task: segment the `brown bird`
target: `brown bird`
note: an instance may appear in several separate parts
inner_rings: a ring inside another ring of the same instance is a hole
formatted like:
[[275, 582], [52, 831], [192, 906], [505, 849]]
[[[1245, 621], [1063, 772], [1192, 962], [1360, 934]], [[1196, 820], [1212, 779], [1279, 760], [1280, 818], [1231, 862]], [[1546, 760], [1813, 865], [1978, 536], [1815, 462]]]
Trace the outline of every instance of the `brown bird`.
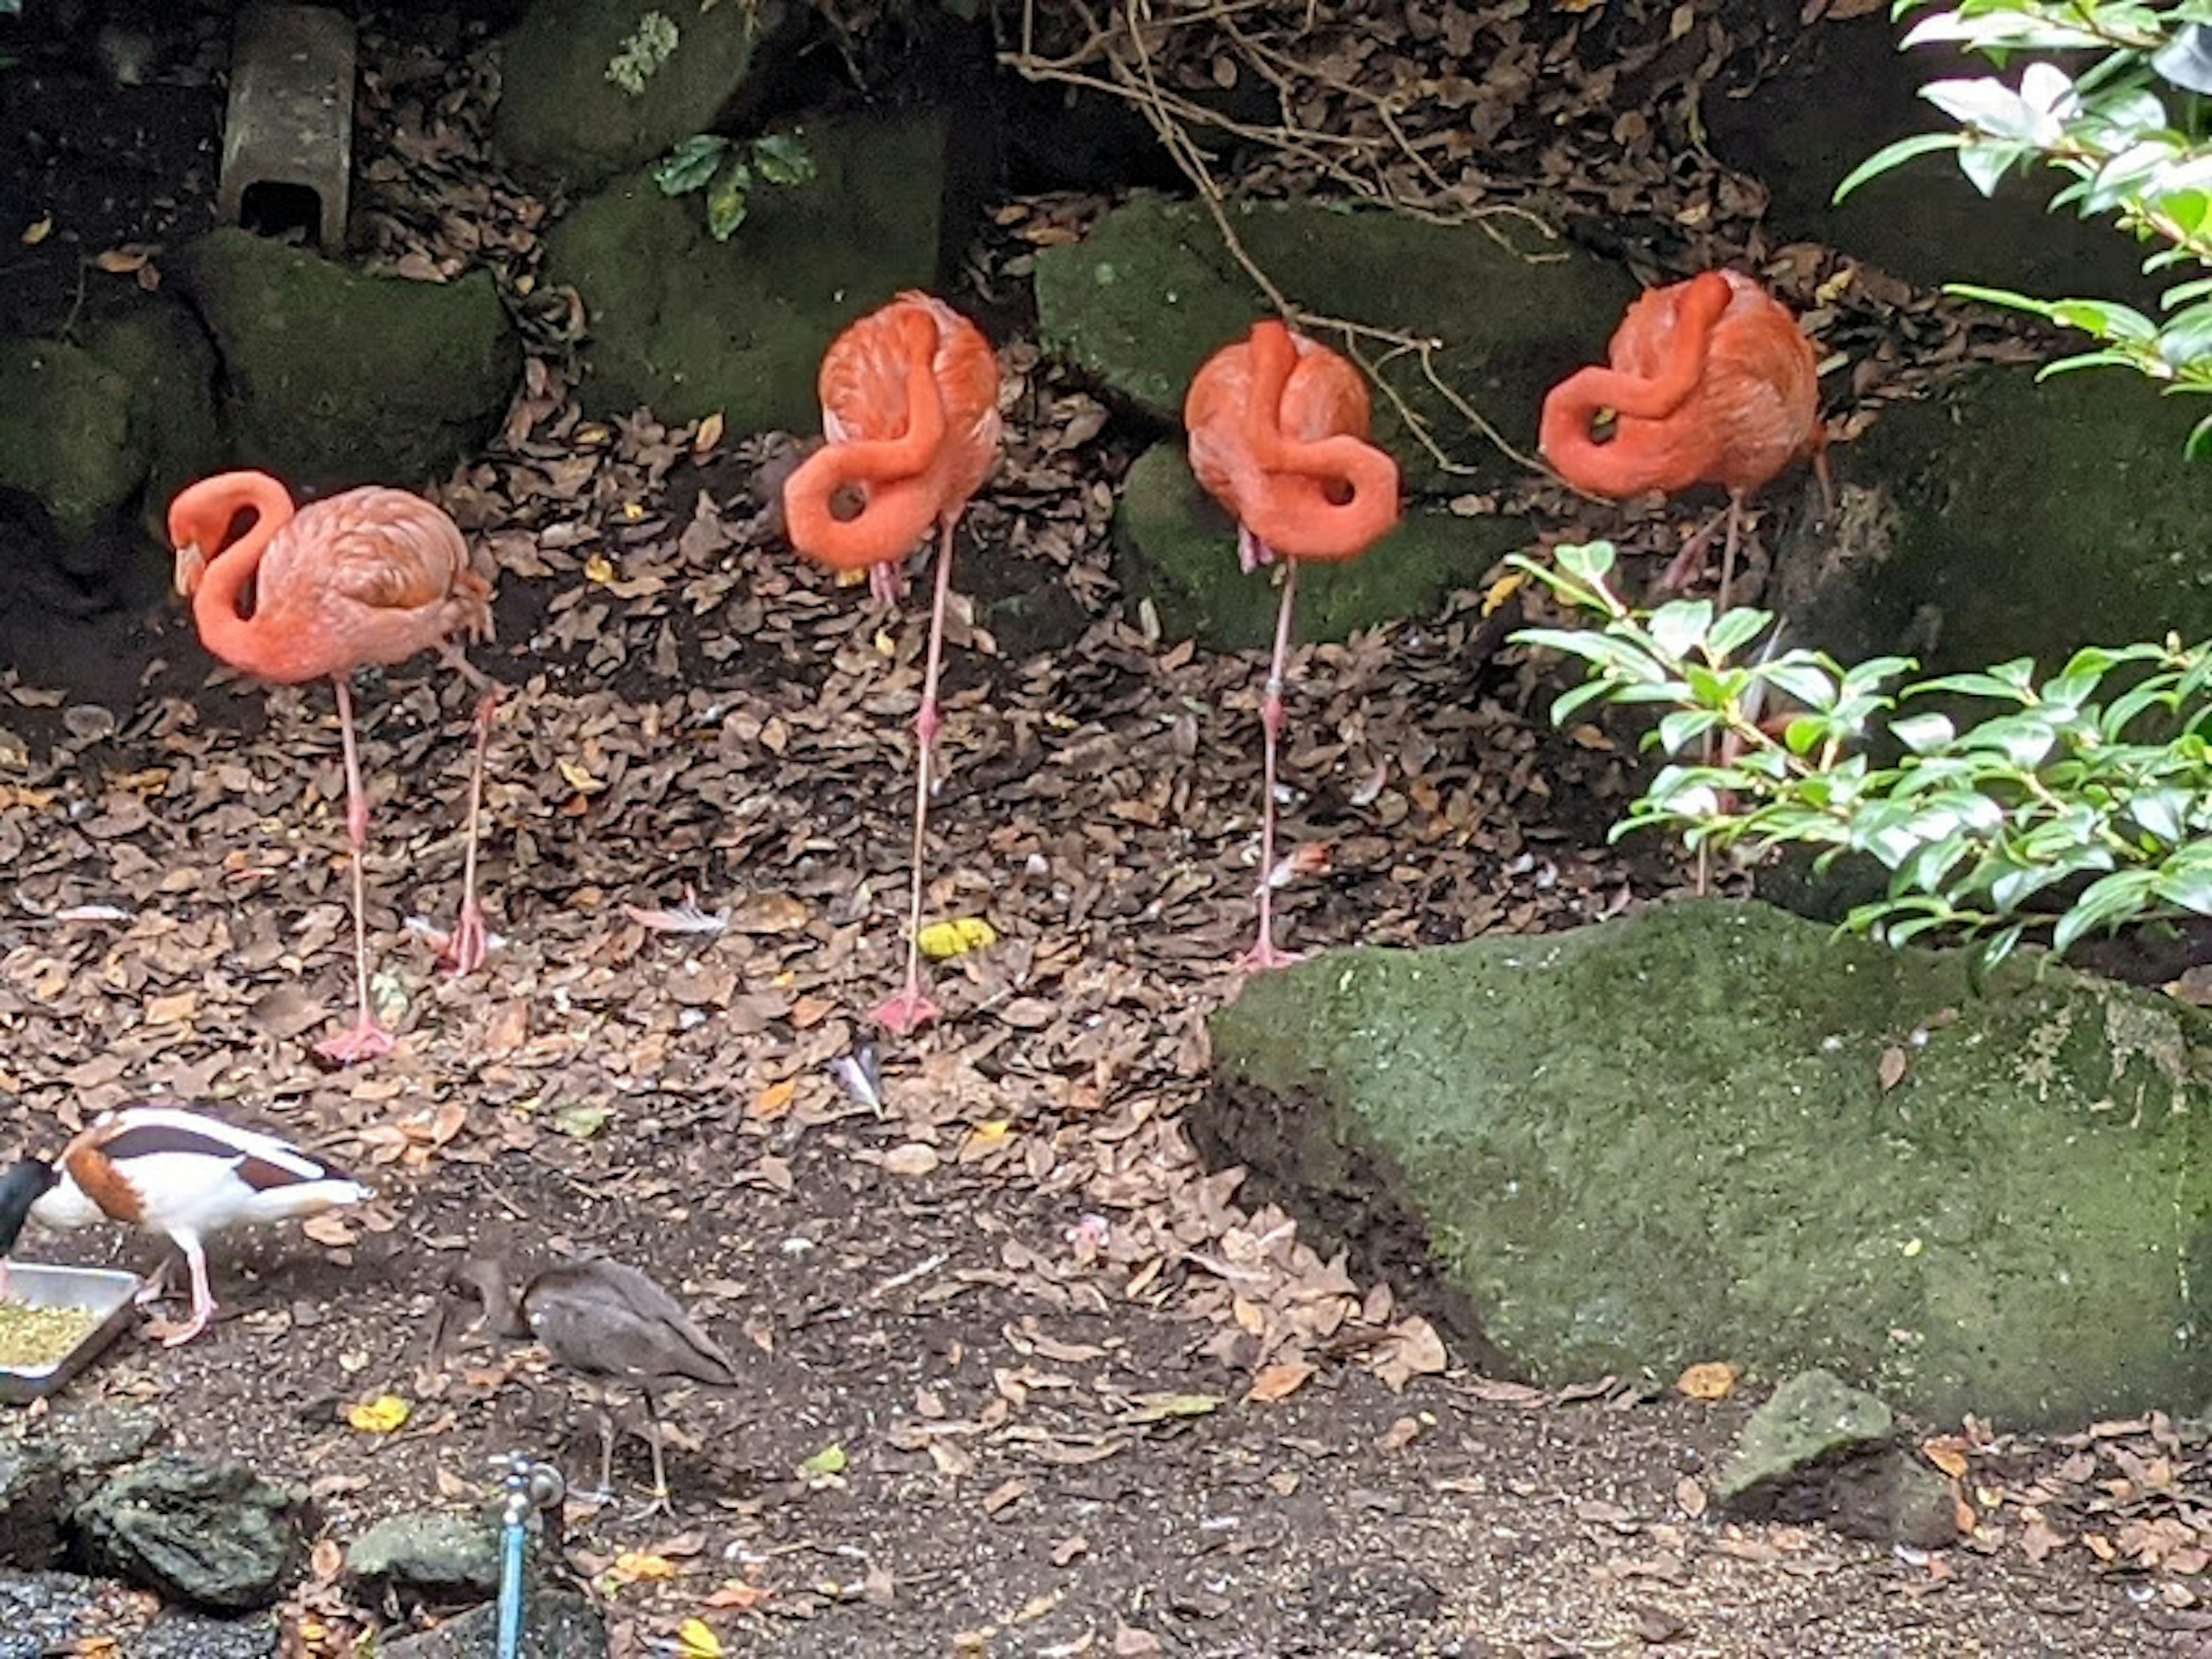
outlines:
[[[654, 1497], [646, 1513], [666, 1510], [669, 1503], [657, 1395], [687, 1382], [728, 1389], [738, 1383], [731, 1358], [653, 1280], [635, 1268], [605, 1257], [556, 1263], [533, 1273], [517, 1291], [506, 1262], [496, 1255], [470, 1258], [456, 1266], [447, 1278], [447, 1291], [470, 1292], [481, 1303], [487, 1326], [500, 1337], [538, 1339], [556, 1364], [576, 1374], [594, 1391], [602, 1428], [603, 1450], [598, 1497], [609, 1494], [617, 1429], [606, 1393], [612, 1388], [635, 1389], [642, 1398], [648, 1422]], [[441, 1308], [433, 1346], [434, 1364], [441, 1359], [452, 1303]]]
[[[1703, 483], [1728, 490], [1727, 534], [1717, 610], [1727, 610], [1745, 501], [1800, 459], [1811, 459], [1826, 496], [1830, 489], [1819, 410], [1818, 356], [1793, 314], [1751, 277], [1722, 270], [1651, 290], [1631, 304], [1608, 345], [1608, 367], [1582, 368], [1550, 390], [1542, 407], [1539, 445], [1546, 459], [1571, 486], [1620, 501], [1654, 490], [1674, 494]], [[1660, 581], [1662, 592], [1678, 591], [1691, 577], [1715, 526], [1710, 525], [1686, 544]], [[1601, 441], [1592, 423], [1610, 410], [1610, 434]]]

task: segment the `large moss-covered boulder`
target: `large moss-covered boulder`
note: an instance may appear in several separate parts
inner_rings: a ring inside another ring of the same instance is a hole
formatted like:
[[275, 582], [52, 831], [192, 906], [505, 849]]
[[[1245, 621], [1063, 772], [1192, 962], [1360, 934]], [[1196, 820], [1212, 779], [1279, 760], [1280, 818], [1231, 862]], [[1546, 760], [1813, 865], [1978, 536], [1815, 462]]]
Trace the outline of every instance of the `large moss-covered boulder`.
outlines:
[[37, 499], [64, 538], [85, 538], [129, 501], [145, 477], [148, 457], [132, 427], [133, 388], [124, 377], [83, 348], [51, 340], [0, 340], [0, 489], [15, 489]]
[[495, 117], [495, 138], [507, 157], [526, 167], [552, 171], [577, 186], [592, 185], [666, 152], [682, 139], [709, 130], [741, 109], [762, 57], [760, 47], [782, 28], [789, 10], [783, 0], [735, 0], [704, 7], [653, 0], [535, 0], [501, 46], [501, 94]]
[[[1543, 392], [1574, 368], [1602, 357], [1606, 343], [1637, 287], [1622, 270], [1524, 232], [1519, 239], [1545, 260], [1536, 264], [1479, 226], [1444, 226], [1324, 204], [1247, 203], [1231, 209], [1240, 242], [1294, 302], [1319, 313], [1442, 343], [1432, 356], [1437, 378], [1524, 452], [1532, 451]], [[1228, 251], [1212, 217], [1199, 205], [1143, 194], [1103, 217], [1082, 242], [1042, 251], [1035, 270], [1040, 333], [1045, 349], [1097, 375], [1112, 392], [1162, 421], [1178, 422], [1188, 380], [1212, 351], [1244, 333], [1266, 310], [1260, 290]], [[1416, 355], [1392, 353], [1380, 372], [1468, 475], [1447, 474], [1412, 437], [1384, 395], [1376, 395], [1376, 437], [1397, 459], [1411, 489], [1429, 490], [1504, 482], [1520, 470], [1429, 381]]]
[[547, 238], [545, 279], [577, 288], [592, 322], [580, 394], [586, 409], [602, 416], [649, 404], [664, 419], [682, 422], [720, 410], [732, 434], [817, 428], [819, 418], [815, 382], [821, 352], [850, 320], [905, 289], [933, 287], [940, 272], [950, 116], [940, 111], [807, 125], [796, 133], [817, 168], [809, 183], [756, 189], [744, 222], [726, 243], [710, 236], [699, 197], [665, 198], [645, 171], [627, 175], [577, 207]]
[[414, 487], [441, 475], [487, 438], [505, 410], [520, 366], [520, 347], [488, 270], [444, 285], [359, 274], [302, 249], [223, 228], [188, 246], [182, 261], [193, 297], [213, 333], [223, 368], [223, 410], [231, 447], [238, 460], [274, 471], [295, 487], [320, 490], [374, 482]]
[[[1212, 649], [1265, 647], [1273, 639], [1279, 597], [1273, 580], [1239, 568], [1235, 521], [1198, 485], [1181, 443], [1163, 443], [1141, 455], [1125, 480], [1115, 519], [1115, 548], [1131, 602], [1152, 602], [1165, 637], [1195, 639]], [[1359, 629], [1431, 611], [1449, 591], [1474, 586], [1496, 561], [1527, 543], [1526, 521], [1502, 515], [1459, 518], [1443, 507], [1416, 506], [1391, 533], [1358, 560], [1343, 563], [1308, 562], [1299, 573], [1295, 623], [1300, 639], [1340, 641]]]
[[156, 538], [163, 534], [167, 504], [185, 484], [218, 468], [223, 449], [216, 398], [216, 353], [205, 331], [181, 302], [163, 291], [112, 318], [94, 331], [87, 345], [93, 356], [119, 375], [131, 388], [132, 430], [146, 457], [140, 517]]
[[2212, 556], [2208, 556], [2204, 526], [2212, 520], [2212, 467], [2185, 459], [2182, 448], [2196, 415], [2134, 374], [2069, 374], [2039, 384], [2027, 369], [1984, 371], [1942, 401], [1893, 406], [1850, 451], [1849, 473], [1882, 483], [1899, 507], [1892, 555], [1863, 576], [1862, 636], [1841, 643], [1881, 648], [1914, 632], [1936, 642], [1927, 659], [1942, 669], [1976, 667], [2031, 653], [2051, 665], [2083, 642], [2116, 644], [2179, 632], [2190, 640], [2212, 635]]
[[1253, 979], [1212, 1022], [1216, 1082], [1193, 1128], [1209, 1158], [1249, 1165], [1261, 1189], [1431, 1306], [1470, 1352], [1553, 1382], [1621, 1370], [1669, 1379], [1687, 1363], [1728, 1358], [1768, 1378], [1819, 1365], [1936, 1421], [1969, 1411], [2017, 1425], [2211, 1405], [2212, 1020], [2179, 1002], [2040, 963], [2008, 963], [1977, 995], [1960, 954], [1888, 951], [1757, 904], [1698, 900], [1543, 938], [1501, 937], [1428, 951], [1348, 950]]

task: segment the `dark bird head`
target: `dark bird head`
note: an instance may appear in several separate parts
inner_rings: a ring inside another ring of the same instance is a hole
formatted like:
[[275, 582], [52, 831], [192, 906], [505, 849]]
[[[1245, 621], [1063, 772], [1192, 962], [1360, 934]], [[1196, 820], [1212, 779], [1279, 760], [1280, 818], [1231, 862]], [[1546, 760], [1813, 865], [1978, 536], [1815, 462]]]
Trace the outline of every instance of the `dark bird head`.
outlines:
[[18, 1162], [0, 1176], [0, 1255], [4, 1255], [14, 1249], [33, 1204], [55, 1185], [58, 1177], [52, 1165], [40, 1159], [27, 1158]]

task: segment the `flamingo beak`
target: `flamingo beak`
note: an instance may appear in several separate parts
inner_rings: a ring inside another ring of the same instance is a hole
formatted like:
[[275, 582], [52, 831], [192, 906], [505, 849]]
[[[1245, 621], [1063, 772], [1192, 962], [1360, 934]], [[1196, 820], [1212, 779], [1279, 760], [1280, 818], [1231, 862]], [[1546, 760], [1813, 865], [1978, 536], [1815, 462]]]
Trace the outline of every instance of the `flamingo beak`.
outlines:
[[188, 542], [175, 549], [174, 580], [175, 591], [181, 596], [189, 598], [194, 593], [207, 566], [208, 559], [196, 542]]

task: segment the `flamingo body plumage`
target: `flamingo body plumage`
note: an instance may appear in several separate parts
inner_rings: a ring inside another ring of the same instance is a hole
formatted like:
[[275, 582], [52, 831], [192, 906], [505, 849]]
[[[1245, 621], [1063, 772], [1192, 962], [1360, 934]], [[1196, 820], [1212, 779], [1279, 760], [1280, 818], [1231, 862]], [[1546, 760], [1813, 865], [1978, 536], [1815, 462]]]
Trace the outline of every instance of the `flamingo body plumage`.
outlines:
[[[1539, 444], [1545, 459], [1575, 488], [1619, 501], [1654, 490], [1672, 494], [1706, 483], [1724, 488], [1730, 499], [1720, 604], [1726, 608], [1743, 502], [1799, 460], [1811, 459], [1826, 491], [1825, 430], [1819, 415], [1819, 357], [1794, 314], [1753, 279], [1735, 270], [1714, 270], [1649, 291], [1630, 305], [1609, 343], [1607, 367], [1580, 369], [1549, 391], [1542, 406]], [[1705, 538], [1683, 550], [1661, 586], [1680, 586]], [[1607, 410], [1615, 417], [1610, 439], [1598, 441], [1591, 423]]]
[[[491, 584], [474, 568], [459, 526], [434, 504], [404, 490], [369, 485], [298, 507], [282, 482], [262, 472], [238, 471], [189, 485], [173, 499], [167, 516], [178, 592], [188, 599], [202, 643], [226, 663], [267, 683], [289, 684], [329, 677], [337, 690], [348, 783], [347, 828], [352, 848], [357, 1019], [351, 1030], [319, 1046], [319, 1052], [343, 1064], [388, 1052], [392, 1036], [374, 1018], [368, 1000], [362, 860], [368, 817], [352, 715], [349, 677], [358, 667], [396, 665], [426, 650], [437, 650], [459, 672], [483, 686], [490, 684], [460, 656], [459, 643], [492, 636]], [[474, 972], [488, 955], [488, 933], [475, 895], [475, 862], [483, 763], [494, 704], [488, 694], [479, 707], [470, 794], [462, 913], [446, 948], [457, 973]]]
[[1297, 566], [1301, 562], [1338, 562], [1360, 556], [1397, 523], [1400, 508], [1399, 472], [1393, 459], [1370, 441], [1371, 406], [1365, 382], [1350, 362], [1272, 318], [1256, 323], [1246, 338], [1223, 347], [1202, 365], [1188, 391], [1184, 409], [1190, 465], [1200, 483], [1238, 523], [1240, 565], [1246, 573], [1280, 560], [1284, 567], [1273, 651], [1263, 702], [1263, 804], [1257, 940], [1237, 964], [1243, 970], [1281, 967], [1298, 958], [1274, 945], [1272, 917], [1276, 779]]

